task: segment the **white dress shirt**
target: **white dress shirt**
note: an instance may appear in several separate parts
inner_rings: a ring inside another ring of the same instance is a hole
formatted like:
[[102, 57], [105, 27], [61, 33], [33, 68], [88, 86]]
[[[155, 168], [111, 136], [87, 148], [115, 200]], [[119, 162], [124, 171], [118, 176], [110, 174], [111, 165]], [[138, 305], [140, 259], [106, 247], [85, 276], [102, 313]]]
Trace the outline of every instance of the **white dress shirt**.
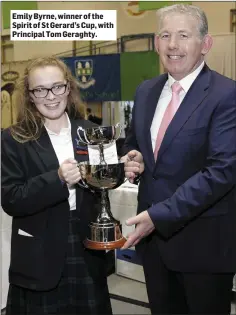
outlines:
[[[155, 149], [156, 139], [161, 123], [162, 120], [167, 107], [171, 100], [172, 96], [172, 92], [171, 88], [172, 84], [176, 81], [169, 73], [168, 75], [168, 79], [165, 84], [162, 91], [159, 99], [157, 105], [153, 119], [150, 131], [151, 131], [151, 138], [153, 151], [153, 153]], [[204, 66], [204, 60], [199, 67], [191, 73], [181, 80], [179, 82], [182, 88], [183, 88], [180, 93], [179, 95], [180, 99], [180, 105], [183, 100], [186, 94], [193, 83], [201, 71]]]
[[[50, 130], [45, 126], [46, 129], [50, 138], [52, 144], [60, 165], [67, 159], [69, 158], [73, 158], [74, 160], [74, 152], [71, 134], [71, 124], [68, 115], [66, 114], [67, 115], [68, 123], [68, 127], [66, 128], [62, 128], [59, 134], [57, 134]], [[68, 199], [70, 207], [70, 210], [75, 210], [76, 208], [76, 193], [74, 185], [73, 186], [67, 185], [68, 187], [69, 193], [69, 197]]]

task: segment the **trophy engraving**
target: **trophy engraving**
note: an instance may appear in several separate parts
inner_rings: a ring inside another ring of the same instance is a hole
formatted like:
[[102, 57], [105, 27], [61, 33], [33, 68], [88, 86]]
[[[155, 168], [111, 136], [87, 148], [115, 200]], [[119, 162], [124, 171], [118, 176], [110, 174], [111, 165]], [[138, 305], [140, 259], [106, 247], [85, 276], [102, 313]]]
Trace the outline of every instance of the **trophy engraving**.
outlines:
[[124, 163], [119, 161], [114, 164], [110, 164], [106, 163], [104, 155], [104, 146], [114, 142], [120, 137], [121, 131], [120, 123], [114, 126], [98, 126], [85, 129], [81, 127], [78, 128], [77, 132], [80, 142], [91, 146], [96, 145], [99, 149], [99, 165], [92, 165], [87, 161], [78, 163], [82, 176], [81, 183], [77, 184], [92, 191], [100, 194], [101, 198], [101, 208], [95, 222], [90, 222], [89, 226], [90, 234], [86, 240], [84, 241], [85, 247], [97, 250], [103, 250], [121, 248], [126, 240], [122, 234], [122, 228], [120, 222], [112, 216], [109, 197], [109, 190], [118, 188], [125, 181]]

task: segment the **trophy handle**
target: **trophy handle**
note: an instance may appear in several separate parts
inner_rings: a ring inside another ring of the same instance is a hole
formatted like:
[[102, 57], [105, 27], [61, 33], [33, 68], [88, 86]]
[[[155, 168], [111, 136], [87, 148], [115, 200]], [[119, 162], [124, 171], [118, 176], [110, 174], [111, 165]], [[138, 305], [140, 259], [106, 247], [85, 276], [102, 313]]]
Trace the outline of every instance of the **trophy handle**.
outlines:
[[87, 185], [87, 184], [84, 180], [82, 176], [81, 165], [81, 163], [78, 163], [77, 166], [79, 169], [79, 170], [81, 177], [80, 181], [77, 183], [80, 187], [84, 189], [88, 189], [92, 192], [95, 193], [95, 191], [91, 189], [89, 185]]
[[114, 125], [115, 130], [119, 127], [120, 127], [120, 131], [118, 136], [114, 138], [116, 139], [113, 140], [116, 140], [120, 138], [122, 131], [122, 127], [120, 123], [116, 123], [118, 124]]
[[89, 187], [83, 179], [81, 178], [79, 182], [76, 183], [80, 186], [80, 187], [84, 189], [84, 188], [89, 189]]
[[77, 185], [84, 189], [88, 189], [93, 193], [95, 193], [95, 191], [90, 188], [82, 178], [78, 183], [77, 181]]
[[[85, 144], [89, 144], [90, 143], [86, 135], [85, 129], [83, 127], [79, 126], [77, 130], [77, 134], [78, 136], [80, 141]], [[84, 139], [81, 138], [80, 131], [83, 133]], [[85, 138], [86, 142], [84, 140]]]

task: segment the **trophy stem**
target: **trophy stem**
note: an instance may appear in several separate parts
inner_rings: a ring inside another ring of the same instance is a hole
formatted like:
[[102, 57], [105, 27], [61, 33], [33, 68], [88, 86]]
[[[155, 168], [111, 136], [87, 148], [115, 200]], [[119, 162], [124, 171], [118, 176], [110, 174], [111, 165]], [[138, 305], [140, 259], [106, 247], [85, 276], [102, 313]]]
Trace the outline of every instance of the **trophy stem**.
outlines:
[[101, 192], [101, 210], [97, 218], [97, 223], [103, 223], [101, 224], [108, 223], [118, 223], [119, 225], [119, 221], [117, 221], [113, 216], [111, 212], [109, 196], [108, 191], [107, 189], [102, 189]]
[[121, 248], [125, 244], [126, 240], [122, 234], [122, 228], [120, 222], [113, 217], [110, 208], [110, 203], [109, 199], [108, 190], [103, 188], [101, 191], [101, 209], [96, 221], [96, 223], [91, 222], [90, 227], [90, 235], [84, 242], [86, 248], [97, 250], [107, 250]]

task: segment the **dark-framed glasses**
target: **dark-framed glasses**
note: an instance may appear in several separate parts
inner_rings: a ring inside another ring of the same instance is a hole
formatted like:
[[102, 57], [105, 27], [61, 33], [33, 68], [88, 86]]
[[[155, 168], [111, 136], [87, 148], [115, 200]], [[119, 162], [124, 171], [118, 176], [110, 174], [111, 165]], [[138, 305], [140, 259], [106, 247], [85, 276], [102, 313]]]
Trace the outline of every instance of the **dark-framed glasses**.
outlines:
[[50, 90], [55, 96], [63, 95], [65, 92], [67, 87], [67, 83], [65, 84], [59, 84], [55, 85], [51, 88], [39, 87], [35, 89], [29, 90], [29, 92], [32, 92], [36, 98], [43, 98], [47, 97], [47, 96]]

